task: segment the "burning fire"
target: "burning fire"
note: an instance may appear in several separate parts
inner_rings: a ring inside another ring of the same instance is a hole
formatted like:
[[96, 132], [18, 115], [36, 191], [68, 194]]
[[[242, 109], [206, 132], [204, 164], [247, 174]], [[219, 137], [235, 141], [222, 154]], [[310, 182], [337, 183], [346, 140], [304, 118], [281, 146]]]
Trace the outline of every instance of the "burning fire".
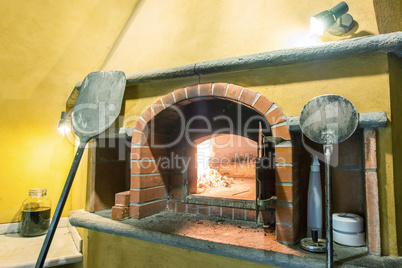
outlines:
[[197, 187], [198, 191], [204, 191], [208, 188], [230, 187], [230, 184], [234, 183], [233, 179], [226, 176], [222, 176], [216, 169], [211, 169], [209, 166], [209, 160], [212, 154], [211, 140], [207, 140], [197, 145]]
[[200, 190], [206, 190], [207, 188], [228, 187], [233, 183], [233, 178], [231, 178], [226, 176], [222, 176], [217, 170], [213, 169], [208, 169], [199, 176], [197, 182], [197, 188]]

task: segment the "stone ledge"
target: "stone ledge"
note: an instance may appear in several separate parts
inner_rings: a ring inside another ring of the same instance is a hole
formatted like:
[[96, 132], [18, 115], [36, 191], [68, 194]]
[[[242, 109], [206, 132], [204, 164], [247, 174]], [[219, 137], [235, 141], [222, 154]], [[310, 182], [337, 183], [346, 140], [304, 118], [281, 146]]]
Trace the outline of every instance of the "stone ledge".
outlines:
[[[373, 129], [382, 128], [386, 127], [387, 123], [387, 114], [384, 112], [370, 112], [366, 113], [359, 113], [358, 128], [367, 129]], [[287, 117], [287, 124], [289, 127], [290, 131], [301, 131], [300, 124], [300, 118], [298, 117]]]
[[[367, 129], [373, 129], [382, 128], [386, 127], [388, 119], [387, 118], [387, 114], [384, 112], [369, 112], [365, 113], [359, 113], [359, 123], [357, 127]], [[286, 123], [288, 126], [290, 131], [301, 131], [300, 126], [300, 121], [298, 116], [294, 117], [290, 116], [286, 118]], [[133, 133], [133, 128], [127, 127], [125, 128], [120, 128], [119, 131], [121, 135], [125, 135], [128, 137], [132, 137]]]
[[[196, 63], [161, 69], [130, 74], [127, 74], [127, 86], [150, 82], [179, 78], [201, 76], [211, 74], [237, 71], [302, 63], [340, 58], [352, 57], [377, 53], [393, 53], [402, 58], [402, 32], [391, 33], [367, 36], [354, 38], [338, 41], [323, 43], [315, 46], [277, 50], [261, 53]], [[66, 103], [68, 109], [74, 107], [82, 81], [75, 86]]]
[[[70, 222], [73, 226], [85, 228], [101, 232], [123, 236], [155, 243], [238, 259], [282, 267], [325, 267], [325, 254], [314, 254], [302, 250], [297, 246], [285, 246], [272, 239], [273, 235], [267, 235], [263, 229], [253, 228], [251, 224], [244, 221], [230, 220], [220, 221], [210, 217], [183, 215], [167, 211], [142, 219], [128, 219], [121, 221], [114, 221], [110, 219], [110, 209], [94, 213], [79, 210], [70, 212], [69, 217]], [[345, 267], [402, 267], [402, 258], [384, 257], [369, 255], [366, 247], [351, 248], [335, 244], [335, 265]], [[226, 228], [225, 231], [232, 230], [229, 236], [212, 234], [207, 230], [209, 225], [214, 227], [212, 229]], [[254, 234], [251, 244], [238, 237], [243, 233], [244, 238]], [[203, 239], [193, 234], [195, 229], [202, 233]], [[192, 232], [186, 233], [186, 227]], [[182, 222], [179, 226], [177, 221]]]

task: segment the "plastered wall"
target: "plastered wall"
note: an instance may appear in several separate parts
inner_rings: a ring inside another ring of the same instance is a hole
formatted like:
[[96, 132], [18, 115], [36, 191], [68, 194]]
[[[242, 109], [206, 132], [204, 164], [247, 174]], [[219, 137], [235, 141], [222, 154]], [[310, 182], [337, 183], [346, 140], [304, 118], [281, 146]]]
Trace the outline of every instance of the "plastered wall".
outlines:
[[[53, 212], [59, 198], [74, 155], [74, 140], [63, 138], [57, 129], [61, 111], [65, 110], [65, 102], [77, 82], [82, 80], [90, 72], [99, 70], [123, 27], [136, 1], [130, 0], [106, 1], [1, 1], [0, 18], [0, 69], [1, 90], [0, 95], [0, 138], [0, 190], [0, 223], [19, 221], [21, 203], [28, 195], [29, 189], [35, 187], [47, 188], [49, 197], [53, 200]], [[62, 217], [65, 217], [70, 209], [84, 208], [86, 195], [86, 175], [86, 164], [84, 160], [77, 177]]]

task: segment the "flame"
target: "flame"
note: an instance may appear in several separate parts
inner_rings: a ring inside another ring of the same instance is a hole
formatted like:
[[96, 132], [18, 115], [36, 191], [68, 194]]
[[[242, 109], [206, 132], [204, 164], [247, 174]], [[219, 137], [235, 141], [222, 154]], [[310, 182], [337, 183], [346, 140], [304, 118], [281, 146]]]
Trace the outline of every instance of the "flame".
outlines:
[[211, 156], [212, 151], [211, 146], [211, 140], [207, 140], [197, 145], [197, 175], [199, 178], [203, 174], [209, 170], [209, 159]]
[[233, 178], [227, 177], [228, 176], [223, 176], [215, 169], [210, 169], [206, 171], [202, 174], [202, 175], [198, 177], [197, 184], [197, 188], [202, 189], [211, 188], [226, 187], [230, 187], [230, 186], [233, 182]]
[[233, 179], [226, 176], [222, 176], [216, 169], [211, 169], [209, 166], [209, 160], [211, 156], [212, 152], [211, 140], [207, 140], [197, 145], [197, 186], [198, 190], [204, 190], [208, 188], [225, 187], [229, 187], [233, 183]]

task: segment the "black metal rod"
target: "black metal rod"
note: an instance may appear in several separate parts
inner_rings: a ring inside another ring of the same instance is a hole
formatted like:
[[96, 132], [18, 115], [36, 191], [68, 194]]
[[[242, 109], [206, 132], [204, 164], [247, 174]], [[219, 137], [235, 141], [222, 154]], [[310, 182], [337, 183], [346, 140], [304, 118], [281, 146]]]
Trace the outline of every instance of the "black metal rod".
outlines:
[[327, 252], [326, 257], [326, 267], [329, 268], [333, 267], [333, 244], [332, 221], [332, 182], [330, 162], [331, 162], [331, 156], [333, 148], [333, 144], [329, 145], [324, 145], [325, 163], [325, 199], [326, 221], [326, 248]]
[[57, 227], [60, 218], [70, 190], [77, 170], [84, 151], [85, 150], [86, 142], [84, 143], [81, 142], [78, 148], [73, 161], [72, 165], [62, 192], [54, 214], [48, 231], [46, 236], [36, 263], [35, 268], [42, 268], [43, 266], [49, 249]]

